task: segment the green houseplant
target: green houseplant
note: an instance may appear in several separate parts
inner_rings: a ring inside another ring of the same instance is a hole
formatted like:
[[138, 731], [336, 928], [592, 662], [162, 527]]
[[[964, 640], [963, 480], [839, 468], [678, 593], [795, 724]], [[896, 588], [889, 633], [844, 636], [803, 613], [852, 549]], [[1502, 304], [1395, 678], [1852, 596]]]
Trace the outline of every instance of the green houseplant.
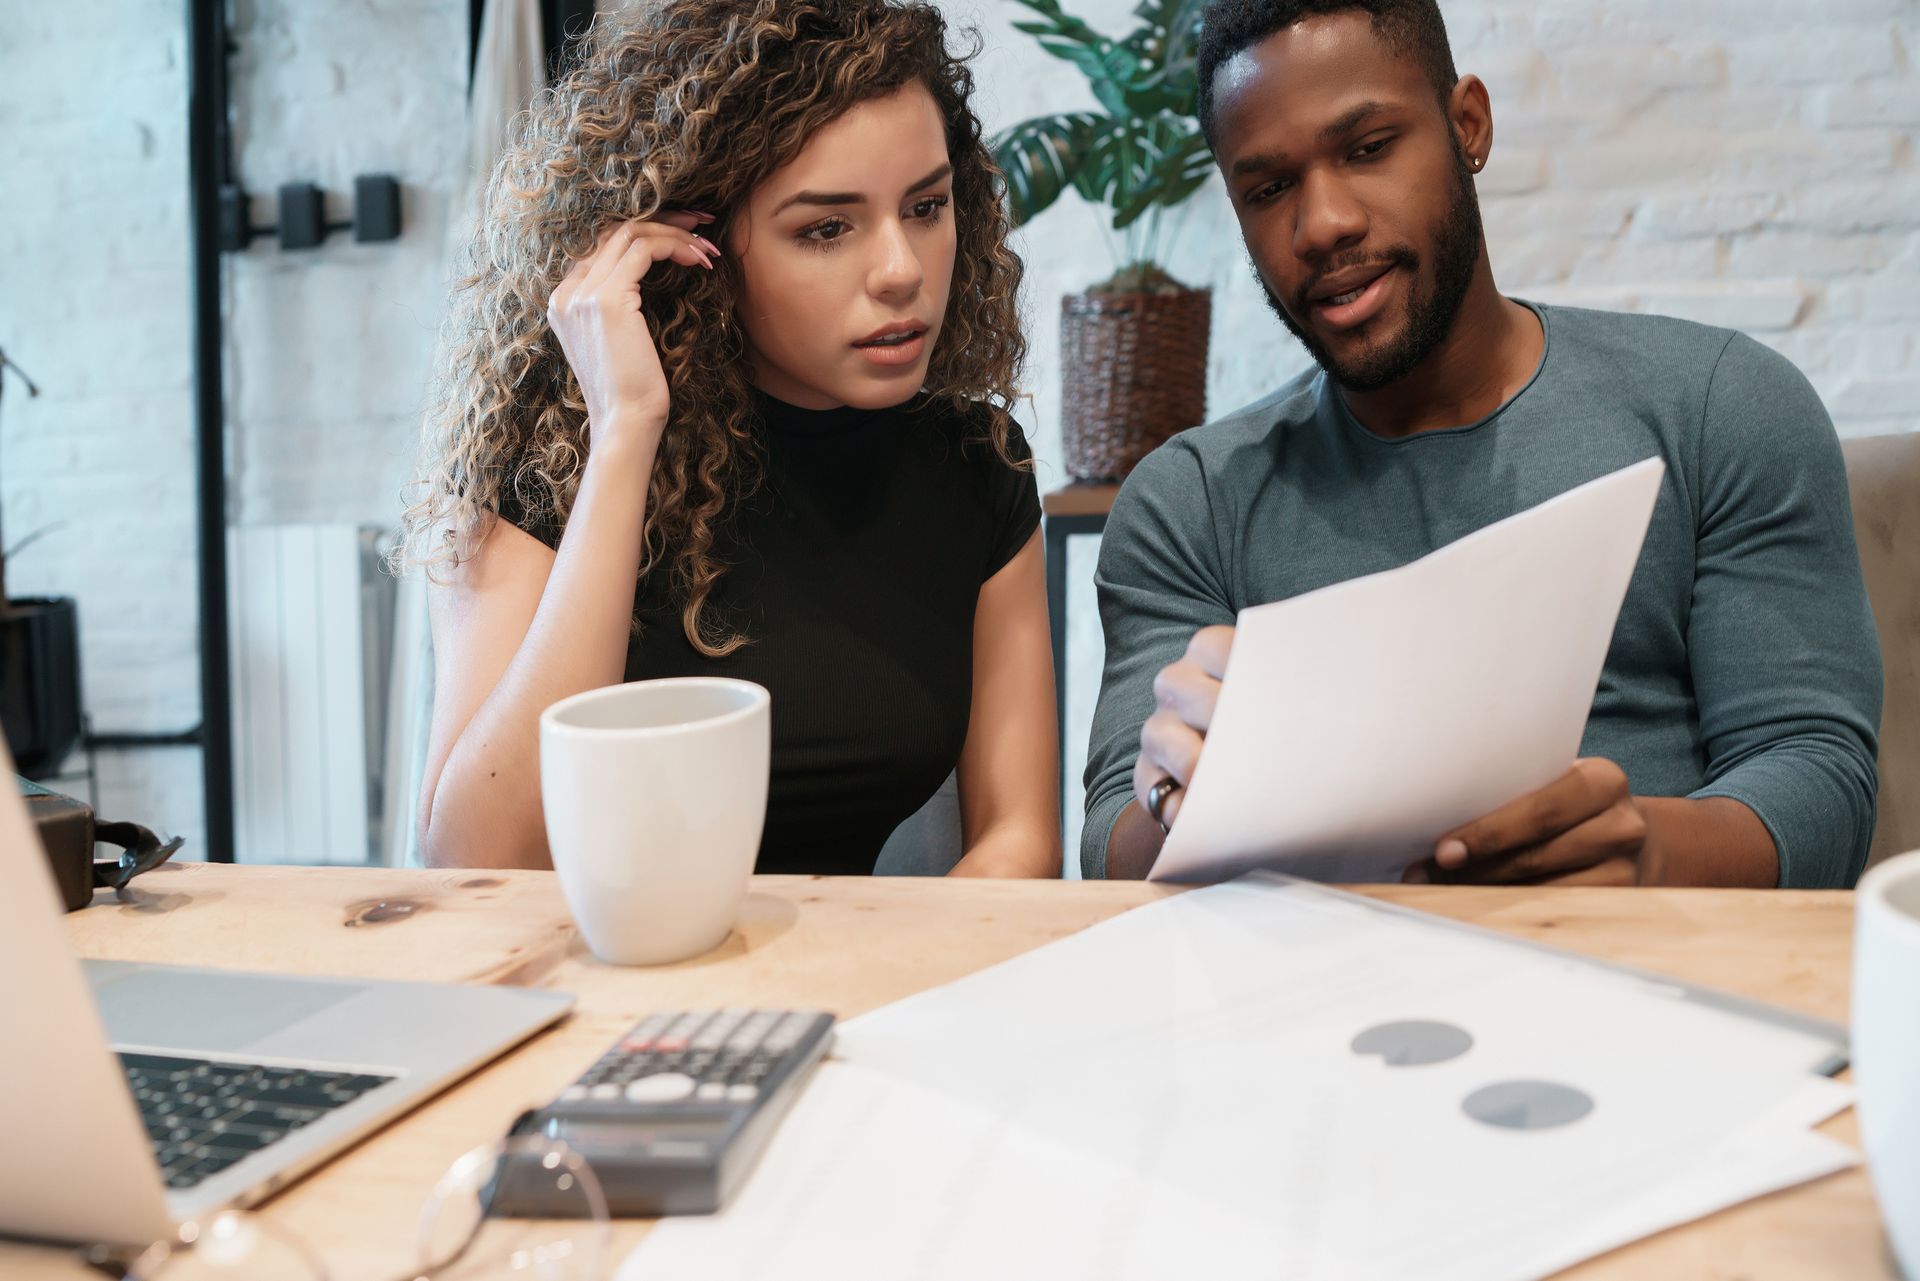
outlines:
[[1016, 0], [1036, 17], [1013, 25], [1085, 74], [1101, 111], [1059, 113], [1020, 122], [994, 141], [995, 157], [1006, 176], [1009, 210], [1016, 225], [1030, 221], [1070, 190], [1110, 211], [1115, 272], [1108, 279], [1062, 301], [1063, 421], [1068, 473], [1078, 480], [1117, 480], [1167, 436], [1204, 420], [1211, 292], [1185, 288], [1166, 271], [1163, 263], [1184, 206], [1212, 172], [1212, 159], [1195, 115], [1197, 32], [1207, 0], [1144, 0], [1133, 10], [1141, 25], [1123, 38], [1108, 38], [1062, 8], [1059, 0]]

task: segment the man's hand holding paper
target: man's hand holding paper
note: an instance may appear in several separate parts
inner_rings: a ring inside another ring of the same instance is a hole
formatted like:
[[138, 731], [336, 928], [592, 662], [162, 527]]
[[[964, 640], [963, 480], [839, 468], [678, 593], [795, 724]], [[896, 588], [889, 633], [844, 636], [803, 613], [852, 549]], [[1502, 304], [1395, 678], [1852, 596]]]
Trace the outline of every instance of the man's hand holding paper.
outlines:
[[[1403, 876], [1408, 881], [1459, 883], [1548, 883], [1622, 885], [1634, 883], [1647, 824], [1619, 766], [1602, 759], [1582, 759], [1552, 783], [1444, 836], [1436, 845], [1432, 857], [1410, 865]], [[1148, 810], [1153, 789], [1172, 779], [1159, 811], [1169, 824], [1176, 820], [1183, 790], [1194, 774], [1217, 701], [1236, 629], [1216, 626], [1196, 633], [1183, 659], [1163, 669], [1155, 681], [1156, 711], [1143, 726], [1141, 751], [1134, 773], [1134, 796]]]
[[1460, 883], [1764, 883], [1777, 873], [1771, 836], [1750, 808], [1729, 798], [1636, 797], [1621, 764], [1600, 757], [1574, 758], [1664, 470], [1655, 460], [1613, 473], [1473, 534], [1413, 564], [1240, 613], [1238, 627], [1203, 627], [1153, 681], [1155, 709], [1143, 724], [1132, 781], [1137, 807], [1115, 841], [1143, 851], [1155, 879], [1214, 880], [1259, 866], [1330, 880], [1400, 879]]
[[[1240, 613], [1238, 627], [1203, 628], [1154, 681], [1155, 710], [1143, 726], [1133, 785], [1150, 827], [1140, 844], [1169, 831], [1151, 872], [1158, 879], [1212, 879], [1263, 865], [1326, 879], [1397, 879], [1417, 864], [1449, 878], [1506, 879], [1594, 873], [1596, 866], [1637, 857], [1644, 828], [1621, 771], [1602, 762], [1570, 768], [1622, 595], [1632, 571], [1664, 468], [1651, 460], [1604, 477], [1407, 566]], [[1625, 880], [1619, 863], [1604, 874]]]
[[[1218, 625], [1196, 632], [1181, 660], [1161, 670], [1154, 682], [1156, 709], [1142, 727], [1140, 755], [1134, 771], [1134, 792], [1141, 805], [1150, 815], [1157, 804], [1160, 817], [1170, 824], [1177, 815], [1182, 791], [1193, 776], [1216, 705], [1236, 629]], [[1156, 803], [1151, 797], [1156, 786], [1163, 789], [1163, 798]]]
[[1437, 843], [1433, 857], [1410, 866], [1402, 879], [1425, 882], [1510, 884], [1529, 883], [1628, 885], [1638, 880], [1639, 858], [1648, 833], [1648, 820], [1629, 788], [1626, 774], [1616, 763], [1598, 758], [1580, 759], [1556, 780], [1447, 835]]

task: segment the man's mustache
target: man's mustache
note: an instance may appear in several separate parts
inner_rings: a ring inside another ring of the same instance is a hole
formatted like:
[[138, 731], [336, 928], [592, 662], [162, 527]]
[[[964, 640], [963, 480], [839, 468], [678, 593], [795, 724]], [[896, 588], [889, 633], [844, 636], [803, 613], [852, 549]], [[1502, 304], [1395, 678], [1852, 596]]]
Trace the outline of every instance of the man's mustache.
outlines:
[[1322, 265], [1297, 292], [1294, 301], [1293, 314], [1304, 317], [1309, 313], [1311, 295], [1330, 277], [1350, 270], [1398, 267], [1417, 271], [1420, 257], [1408, 246], [1399, 246], [1377, 255], [1349, 255]]

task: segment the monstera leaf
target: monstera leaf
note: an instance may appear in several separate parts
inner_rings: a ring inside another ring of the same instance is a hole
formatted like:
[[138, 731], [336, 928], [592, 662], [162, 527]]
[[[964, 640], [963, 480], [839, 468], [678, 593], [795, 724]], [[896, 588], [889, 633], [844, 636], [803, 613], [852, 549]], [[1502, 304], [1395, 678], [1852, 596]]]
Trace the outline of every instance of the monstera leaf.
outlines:
[[1105, 127], [1109, 118], [1095, 113], [1071, 113], [1030, 119], [1009, 130], [994, 142], [995, 159], [1007, 178], [1009, 208], [1017, 226], [1051, 205], [1076, 180], [1096, 132]]
[[1023, 121], [993, 140], [995, 158], [1006, 175], [1009, 212], [1017, 225], [1042, 213], [1070, 187], [1089, 201], [1109, 207], [1115, 231], [1127, 231], [1146, 215], [1182, 204], [1207, 180], [1212, 161], [1196, 119], [1195, 47], [1206, 0], [1144, 0], [1133, 10], [1140, 26], [1122, 39], [1109, 38], [1063, 9], [1059, 0], [1016, 0], [1036, 17], [1013, 25], [1034, 37], [1046, 52], [1079, 68], [1103, 111], [1052, 115]]
[[1191, 195], [1212, 171], [1211, 155], [1195, 121], [1170, 111], [1145, 118], [1112, 119], [1093, 135], [1073, 179], [1074, 188], [1087, 200], [1108, 205], [1113, 211], [1113, 227], [1122, 231], [1151, 209], [1176, 205]]

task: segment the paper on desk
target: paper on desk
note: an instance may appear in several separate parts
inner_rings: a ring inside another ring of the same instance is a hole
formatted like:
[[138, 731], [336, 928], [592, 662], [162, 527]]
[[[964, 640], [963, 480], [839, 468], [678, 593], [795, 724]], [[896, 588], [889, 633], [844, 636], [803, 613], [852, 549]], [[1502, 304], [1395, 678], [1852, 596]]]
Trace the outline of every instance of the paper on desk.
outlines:
[[1552, 781], [1574, 761], [1622, 601], [1637, 561], [1666, 467], [1653, 458], [1593, 481], [1454, 542], [1409, 565], [1242, 612], [1205, 750], [1151, 876], [1158, 880], [1223, 880], [1256, 866], [1322, 880], [1397, 880], [1407, 865], [1429, 854], [1440, 835]]
[[[740, 1197], [722, 1215], [664, 1223], [626, 1263], [621, 1281], [697, 1276], [706, 1281], [875, 1281], [991, 1277], [999, 1281], [1126, 1281], [1203, 1275], [1335, 1281], [1524, 1281], [1735, 1202], [1841, 1169], [1855, 1157], [1807, 1128], [1846, 1103], [1846, 1089], [1807, 1072], [1830, 1048], [1823, 1037], [1676, 998], [1668, 988], [1559, 956], [1373, 908], [1318, 886], [1263, 875], [1165, 900], [843, 1025], [837, 1055], [808, 1088]], [[1591, 1115], [1558, 1129], [1514, 1133], [1467, 1119], [1461, 1098], [1491, 1081], [1533, 1077], [1576, 1084], [1596, 1102]], [[1472, 1034], [1469, 1051], [1450, 1061], [1400, 1069], [1351, 1052], [1354, 1034], [1385, 1020], [1449, 1021]]]
[[[1497, 1201], [1493, 1190], [1459, 1188], [1457, 1195], [1474, 1198], [1445, 1229], [1413, 1242], [1404, 1234], [1304, 1234], [1288, 1205], [1256, 1213], [1209, 1203], [1144, 1172], [1133, 1172], [1026, 1131], [994, 1113], [900, 1078], [839, 1061], [822, 1066], [735, 1202], [718, 1215], [663, 1221], [620, 1267], [617, 1281], [904, 1281], [1158, 1281], [1186, 1277], [1237, 1277], [1300, 1281], [1527, 1281], [1656, 1231], [1852, 1164], [1853, 1154], [1775, 1112], [1706, 1151], [1674, 1152], [1665, 1168], [1640, 1170], [1640, 1185], [1614, 1204], [1560, 1205], [1543, 1215], [1535, 1205]], [[1816, 1078], [1806, 1088], [1832, 1091], [1818, 1101], [1822, 1112], [1845, 1104], [1845, 1088]], [[1389, 1227], [1399, 1206], [1375, 1201], [1355, 1208]]]
[[[1815, 1089], [1825, 1110], [1844, 1105], [1845, 1090], [1808, 1072], [1833, 1049], [1826, 1037], [1678, 998], [1670, 988], [1552, 954], [1374, 909], [1317, 886], [1263, 876], [1168, 899], [844, 1025], [837, 1052], [852, 1061], [921, 1084], [1110, 1167], [1137, 1171], [1189, 1199], [1259, 1224], [1270, 1234], [1262, 1252], [1290, 1277], [1530, 1277], [1754, 1195], [1825, 1174], [1853, 1160], [1847, 1150], [1805, 1133], [1818, 1116], [1805, 1104], [1783, 1119], [1779, 1108]], [[1510, 1079], [1573, 1085], [1595, 1103], [1590, 1116], [1558, 1129], [1514, 1133], [1471, 1120], [1460, 1105], [1473, 1090]], [[1440, 1021], [1469, 1032], [1473, 1045], [1453, 1061], [1400, 1069], [1352, 1052], [1357, 1034], [1396, 1020]]]
[[[1475, 1071], [1503, 1067], [1572, 1075], [1645, 1073], [1660, 1077], [1694, 1068], [1729, 1079], [1714, 1090], [1724, 1099], [1746, 1088], [1769, 1106], [1832, 1056], [1835, 1042], [1825, 1035], [1681, 999], [1673, 986], [1423, 914], [1398, 912], [1316, 884], [1261, 873], [1150, 903], [1017, 957], [845, 1022], [836, 1036], [838, 1056], [994, 1104], [1011, 1090], [1058, 1094], [1095, 1088], [1094, 1062], [1126, 1062], [1129, 1088], [1160, 1081], [1196, 1089], [1238, 1073], [1269, 1081], [1277, 1063], [1303, 1064], [1344, 1077], [1352, 1065], [1378, 1066], [1348, 1050], [1353, 1037], [1371, 1026], [1402, 1019], [1454, 1021], [1470, 1033]], [[1442, 1062], [1413, 1075], [1423, 1080], [1452, 1066]]]
[[995, 1281], [1166, 1281], [1169, 1277], [1244, 1276], [1246, 1261], [1260, 1258], [1265, 1235], [1259, 1227], [1134, 1174], [1019, 1129], [979, 1107], [856, 1065], [830, 1061], [821, 1067], [777, 1133], [758, 1168], [732, 1204], [714, 1216], [670, 1219], [658, 1225], [619, 1270], [618, 1281]]
[[1564, 1237], [1533, 1240], [1533, 1274], [1545, 1275], [1641, 1239], [1663, 1229], [1687, 1223], [1733, 1205], [1859, 1165], [1858, 1152], [1809, 1128], [1852, 1105], [1852, 1088], [1827, 1078], [1809, 1078], [1793, 1096], [1753, 1125], [1727, 1136], [1709, 1152], [1686, 1156], [1677, 1167], [1657, 1173], [1638, 1196], [1627, 1195], [1610, 1205], [1595, 1205]]
[[1846, 1168], [1853, 1154], [1816, 1134], [1755, 1131], [1719, 1152], [1684, 1154], [1632, 1203], [1599, 1211], [1590, 1228], [1564, 1236], [1562, 1219], [1531, 1220], [1512, 1208], [1482, 1203], [1472, 1217], [1498, 1225], [1478, 1253], [1440, 1239], [1397, 1259], [1309, 1258], [1271, 1222], [1224, 1214], [1121, 1171], [1001, 1127], [977, 1112], [952, 1112], [928, 1093], [882, 1074], [844, 1075], [831, 1063], [812, 1087], [821, 1102], [796, 1111], [736, 1203], [715, 1217], [666, 1220], [623, 1262], [617, 1281], [979, 1281], [1161, 1281], [1189, 1277], [1269, 1278], [1273, 1281], [1532, 1281], [1608, 1250], [1741, 1201]]

